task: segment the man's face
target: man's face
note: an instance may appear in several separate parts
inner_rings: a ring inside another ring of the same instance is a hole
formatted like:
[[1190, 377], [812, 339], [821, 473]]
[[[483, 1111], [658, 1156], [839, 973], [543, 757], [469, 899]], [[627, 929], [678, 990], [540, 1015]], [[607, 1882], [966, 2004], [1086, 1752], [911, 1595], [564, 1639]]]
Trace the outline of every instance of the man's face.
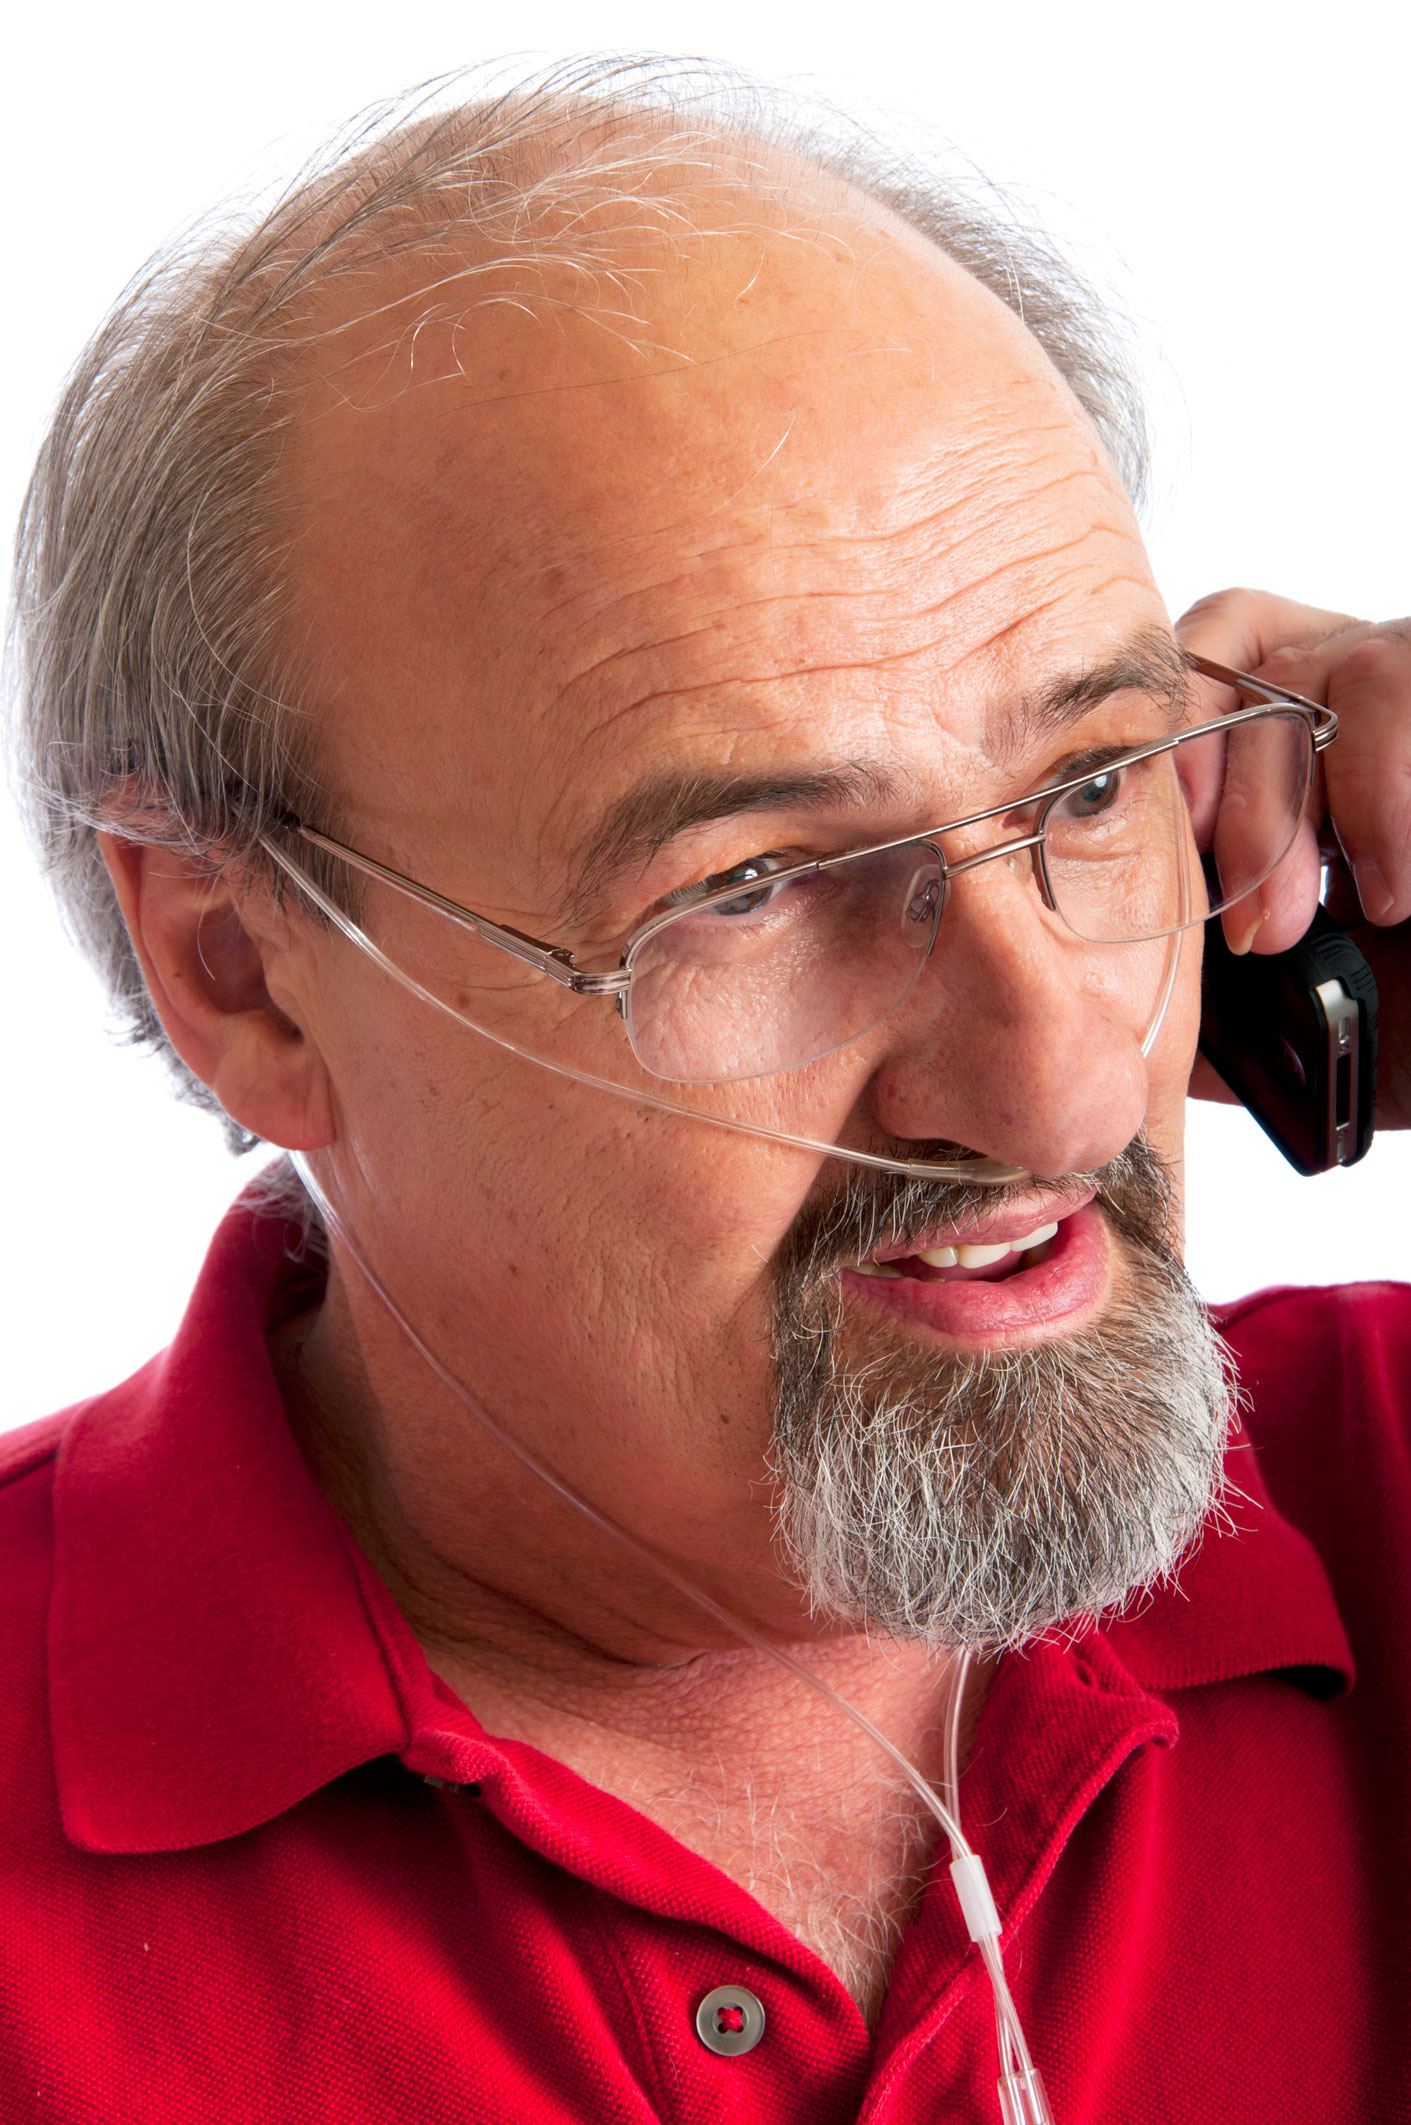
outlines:
[[[1171, 719], [1159, 676], [1041, 716], [1037, 704], [1168, 631], [1126, 500], [1065, 388], [1010, 313], [906, 230], [864, 212], [815, 240], [726, 236], [700, 246], [654, 300], [649, 331], [503, 304], [388, 354], [386, 320], [346, 335], [334, 390], [304, 429], [296, 465], [296, 642], [321, 704], [321, 756], [349, 841], [370, 855], [519, 930], [568, 945], [595, 967], [668, 898], [762, 853], [809, 857], [919, 831], [1034, 789], [1088, 750], [1155, 737]], [[840, 1166], [607, 1097], [499, 1050], [412, 997], [340, 940], [318, 938], [291, 1009], [319, 1043], [333, 1080], [338, 1132], [322, 1168], [351, 1225], [442, 1357], [574, 1482], [675, 1555], [725, 1575], [756, 1615], [794, 1615], [770, 1529], [771, 1340], [781, 1266], [845, 1180]], [[1018, 1258], [904, 1278], [830, 1266], [826, 1304], [844, 1342], [906, 1372], [1092, 1340], [1133, 1296], [1133, 1244], [1074, 1181], [1117, 1158], [1138, 1134], [1175, 1170], [1196, 1010], [1196, 953], [1187, 951], [1156, 1044], [1142, 1054], [1167, 959], [1076, 947], [1041, 907], [1026, 867], [997, 862], [957, 880], [923, 978], [889, 1020], [824, 1060], [737, 1092], [733, 1110], [795, 1134], [889, 1153], [954, 1143], [1049, 1177], [949, 1224], [1011, 1236], [1066, 1218], [1048, 1265]], [[477, 960], [453, 1001], [531, 1045], [600, 1073], [640, 1082], [612, 1006]], [[730, 810], [641, 841], [619, 832], [637, 796], [714, 788], [726, 774], [739, 784]], [[407, 913], [375, 895], [366, 918], [392, 948]]]

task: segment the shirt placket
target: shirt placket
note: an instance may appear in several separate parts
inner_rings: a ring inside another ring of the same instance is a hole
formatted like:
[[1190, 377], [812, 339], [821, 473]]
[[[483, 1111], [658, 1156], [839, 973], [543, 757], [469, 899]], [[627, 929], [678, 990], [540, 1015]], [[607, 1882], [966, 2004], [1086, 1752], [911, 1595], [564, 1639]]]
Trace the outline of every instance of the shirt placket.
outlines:
[[[1005, 1659], [991, 1685], [960, 1795], [964, 1828], [983, 1860], [1001, 1918], [1006, 1971], [1042, 2076], [1046, 2063], [1034, 2032], [1041, 2024], [1043, 1975], [1025, 1955], [1025, 1926], [1078, 1824], [1139, 1751], [1173, 1744], [1179, 1730], [1170, 1708], [1137, 1684], [1098, 1632], [1073, 1643], [1042, 1644]], [[934, 1868], [920, 1909], [898, 1952], [858, 2125], [933, 2125], [941, 2117], [966, 2125], [998, 2125], [997, 2058], [992, 1994], [977, 1952], [969, 1943], [944, 1862]]]

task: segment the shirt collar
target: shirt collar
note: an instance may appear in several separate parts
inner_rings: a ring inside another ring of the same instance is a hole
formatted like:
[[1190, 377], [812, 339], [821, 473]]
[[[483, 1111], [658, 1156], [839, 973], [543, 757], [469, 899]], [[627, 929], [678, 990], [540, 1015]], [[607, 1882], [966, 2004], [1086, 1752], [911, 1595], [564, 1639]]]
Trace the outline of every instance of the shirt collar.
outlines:
[[[291, 1258], [294, 1227], [242, 1199], [220, 1226], [173, 1345], [122, 1386], [75, 1409], [65, 1427], [55, 1478], [55, 1577], [49, 1642], [55, 1765], [66, 1832], [82, 1848], [118, 1852], [174, 1850], [220, 1840], [270, 1820], [335, 1777], [383, 1753], [420, 1760], [416, 1729], [432, 1696], [425, 1667], [382, 1586], [310, 1479], [285, 1418], [263, 1339], [268, 1325], [309, 1297], [310, 1275]], [[1160, 1589], [1104, 1629], [1112, 1650], [1143, 1688], [1167, 1690], [1286, 1668], [1323, 1696], [1351, 1681], [1352, 1660], [1326, 1574], [1310, 1544], [1276, 1511], [1243, 1433], [1231, 1449], [1231, 1531], [1209, 1533], [1173, 1588]]]
[[1279, 1670], [1320, 1699], [1343, 1693], [1356, 1679], [1353, 1657], [1325, 1567], [1308, 1539], [1280, 1514], [1269, 1493], [1249, 1436], [1240, 1426], [1226, 1451], [1227, 1491], [1222, 1509], [1207, 1525], [1198, 1547], [1182, 1562], [1176, 1582], [1140, 1598], [1126, 1614], [1105, 1619], [1103, 1635], [1136, 1680], [1149, 1690], [1168, 1691]]
[[335, 1518], [308, 1476], [286, 1421], [263, 1341], [273, 1302], [293, 1278], [290, 1225], [239, 1202], [219, 1227], [174, 1343], [132, 1379], [75, 1412], [61, 1444], [55, 1481], [55, 1584], [51, 1610], [50, 1665], [55, 1758], [65, 1829], [78, 1845], [112, 1851], [175, 1849], [224, 1838], [271, 1818], [342, 1772], [405, 1743], [408, 1725]]

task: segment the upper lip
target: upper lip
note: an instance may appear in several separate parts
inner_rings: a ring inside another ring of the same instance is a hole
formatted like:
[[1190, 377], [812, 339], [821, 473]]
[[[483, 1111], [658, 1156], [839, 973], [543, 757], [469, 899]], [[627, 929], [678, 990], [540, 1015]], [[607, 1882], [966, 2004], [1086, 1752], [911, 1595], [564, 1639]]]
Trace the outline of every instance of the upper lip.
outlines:
[[937, 1227], [901, 1243], [889, 1242], [876, 1249], [867, 1259], [879, 1263], [903, 1260], [930, 1249], [968, 1245], [1004, 1245], [1054, 1222], [1060, 1222], [1093, 1200], [1097, 1189], [1091, 1188], [1079, 1196], [1034, 1197], [1022, 1205], [985, 1220], [977, 1219], [964, 1225]]

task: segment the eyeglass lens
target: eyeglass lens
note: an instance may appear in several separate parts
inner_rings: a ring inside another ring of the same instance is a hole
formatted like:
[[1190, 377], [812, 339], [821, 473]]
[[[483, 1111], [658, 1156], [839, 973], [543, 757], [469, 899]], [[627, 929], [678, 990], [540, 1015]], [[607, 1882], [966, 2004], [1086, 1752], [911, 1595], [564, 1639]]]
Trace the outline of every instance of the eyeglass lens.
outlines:
[[[1313, 757], [1309, 726], [1298, 714], [1275, 712], [1229, 730], [1186, 737], [1177, 747], [1124, 767], [1095, 773], [1092, 780], [1051, 803], [1044, 814], [1043, 865], [1053, 906], [1076, 936], [1097, 942], [1136, 942], [1157, 937], [1237, 903], [1272, 875], [1294, 839], [1309, 788]], [[1182, 852], [1191, 833], [1200, 853], [1213, 852], [1219, 884], [1207, 899], [1195, 865], [1189, 905], [1184, 901]]]
[[[731, 898], [688, 907], [640, 940], [629, 956], [628, 1031], [636, 1056], [649, 1073], [677, 1082], [730, 1082], [793, 1068], [826, 1055], [880, 1023], [907, 998], [931, 949], [946, 894], [940, 866], [923, 845], [838, 858], [789, 880], [759, 879]], [[1056, 799], [1040, 799], [999, 821], [999, 840], [1043, 827], [1043, 841], [1033, 858], [1055, 913], [1076, 938], [1099, 943], [1139, 943], [1163, 937], [1239, 901], [1271, 875], [1294, 840], [1309, 788], [1313, 760], [1310, 730], [1302, 716], [1273, 712], [1227, 731], [1185, 738], [1174, 748], [1121, 768], [1097, 768], [1088, 782]], [[1208, 901], [1198, 863], [1189, 860], [1192, 833], [1198, 851], [1214, 853], [1220, 888]]]
[[630, 956], [629, 1033], [639, 1061], [654, 1074], [679, 1081], [722, 1082], [771, 1073], [816, 1059], [875, 1026], [902, 1002], [917, 979], [935, 936], [943, 896], [940, 864], [926, 848], [914, 844], [824, 864], [791, 880], [771, 881], [767, 875], [730, 900], [690, 909], [641, 941]]

